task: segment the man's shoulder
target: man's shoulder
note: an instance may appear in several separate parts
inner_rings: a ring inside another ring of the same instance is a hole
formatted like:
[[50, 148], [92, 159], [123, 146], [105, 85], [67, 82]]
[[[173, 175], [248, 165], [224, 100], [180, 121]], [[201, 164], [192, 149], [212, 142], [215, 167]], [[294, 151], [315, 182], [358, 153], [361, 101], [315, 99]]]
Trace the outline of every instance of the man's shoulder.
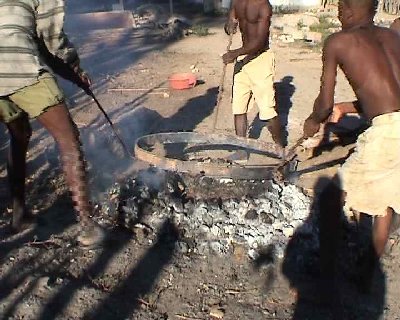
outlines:
[[333, 49], [337, 48], [341, 46], [348, 41], [349, 35], [344, 31], [339, 31], [328, 36], [325, 41], [324, 44], [324, 48], [327, 49]]

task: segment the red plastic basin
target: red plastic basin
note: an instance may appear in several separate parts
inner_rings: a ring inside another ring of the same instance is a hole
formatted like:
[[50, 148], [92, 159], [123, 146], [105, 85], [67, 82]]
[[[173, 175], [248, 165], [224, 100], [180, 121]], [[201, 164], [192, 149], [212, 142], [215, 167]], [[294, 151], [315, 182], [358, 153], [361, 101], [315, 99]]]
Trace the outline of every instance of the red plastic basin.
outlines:
[[171, 88], [178, 90], [180, 90], [192, 88], [196, 85], [197, 79], [195, 75], [191, 73], [177, 73], [172, 75], [171, 75], [168, 80], [169, 80], [169, 84]]

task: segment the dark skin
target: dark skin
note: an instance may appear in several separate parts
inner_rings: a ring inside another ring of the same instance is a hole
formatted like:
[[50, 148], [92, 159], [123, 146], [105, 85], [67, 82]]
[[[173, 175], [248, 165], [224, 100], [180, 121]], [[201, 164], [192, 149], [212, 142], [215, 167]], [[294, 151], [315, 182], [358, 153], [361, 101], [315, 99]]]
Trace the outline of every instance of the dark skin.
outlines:
[[[357, 101], [336, 103], [334, 106], [330, 120], [331, 121], [336, 123], [337, 122], [346, 114], [351, 113], [362, 113], [362, 110], [360, 102], [356, 100]], [[394, 20], [390, 26], [390, 29], [400, 32], [400, 18], [398, 18]]]
[[[233, 63], [239, 56], [245, 56], [244, 63], [248, 62], [256, 57], [269, 48], [269, 39], [272, 11], [272, 7], [268, 0], [234, 0], [229, 13], [228, 20], [225, 26], [225, 30], [227, 34], [235, 33], [238, 25], [242, 38], [242, 47], [227, 52], [222, 57], [225, 64]], [[248, 127], [247, 114], [235, 115], [235, 129], [237, 136], [246, 137]], [[269, 120], [268, 128], [276, 142], [282, 145], [281, 130], [278, 117]]]
[[[370, 6], [366, 5], [362, 6], [358, 5], [348, 6], [346, 2], [342, 0], [339, 3], [339, 18], [343, 26], [343, 30], [329, 37], [324, 45], [323, 56], [323, 66], [320, 93], [315, 102], [313, 111], [304, 124], [304, 136], [309, 137], [317, 133], [321, 124], [326, 121], [331, 114], [334, 106], [334, 92], [338, 65], [343, 70], [358, 99], [361, 111], [366, 118], [371, 121], [376, 116], [400, 110], [400, 38], [396, 32], [390, 29], [374, 26], [373, 21], [374, 13]], [[322, 224], [320, 229], [321, 243], [321, 259], [323, 271], [327, 277], [332, 277], [339, 237], [337, 235], [340, 229], [340, 214], [345, 194], [334, 184], [330, 184], [321, 195], [322, 211], [328, 223]], [[369, 261], [374, 263], [383, 253], [388, 239], [393, 211], [389, 206], [386, 212], [373, 213], [383, 215], [375, 218], [373, 229], [373, 237]], [[369, 272], [374, 267], [371, 263]]]
[[[67, 107], [63, 102], [48, 109], [37, 118], [37, 119], [49, 132], [56, 142], [60, 150], [63, 169], [68, 186], [72, 195], [74, 207], [79, 214], [82, 223], [89, 221], [92, 210], [89, 200], [88, 188], [86, 178], [86, 172], [79, 137], [79, 133], [69, 114]], [[30, 134], [30, 128], [27, 118], [21, 118], [8, 125], [11, 137], [11, 150], [9, 160], [9, 178], [13, 201], [13, 213], [12, 228], [15, 233], [22, 230], [25, 222], [31, 220], [25, 209], [25, 201], [24, 188], [25, 184], [26, 158], [27, 147]], [[80, 70], [79, 66], [75, 66], [73, 70], [77, 75], [83, 85], [90, 86], [91, 82], [87, 75]]]
[[10, 136], [10, 145], [7, 169], [10, 189], [12, 200], [12, 210], [13, 214], [12, 218], [11, 227], [14, 232], [19, 232], [24, 223], [28, 221], [31, 217], [27, 211], [25, 205], [25, 188], [26, 166], [26, 158], [27, 150], [31, 133], [31, 129], [28, 118], [25, 115], [7, 124], [7, 126]]

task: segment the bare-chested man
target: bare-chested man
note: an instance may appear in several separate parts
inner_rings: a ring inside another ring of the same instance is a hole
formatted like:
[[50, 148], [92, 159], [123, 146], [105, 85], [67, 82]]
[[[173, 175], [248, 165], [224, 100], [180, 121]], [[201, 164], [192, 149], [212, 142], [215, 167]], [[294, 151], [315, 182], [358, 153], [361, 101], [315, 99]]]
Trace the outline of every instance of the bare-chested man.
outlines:
[[[225, 64], [232, 63], [236, 60], [234, 75], [232, 106], [235, 119], [235, 128], [237, 136], [246, 137], [248, 125], [247, 118], [247, 113], [252, 99], [257, 103], [259, 110], [259, 118], [263, 121], [268, 121], [268, 128], [273, 136], [274, 141], [282, 145], [279, 120], [275, 108], [274, 78], [275, 70], [275, 59], [274, 54], [269, 47], [269, 39], [272, 8], [268, 0], [234, 0], [232, 4], [227, 23], [225, 26], [225, 32], [229, 35], [236, 32], [237, 25], [239, 25], [242, 37], [242, 47], [234, 50], [231, 50], [224, 54], [223, 59]], [[247, 151], [238, 151], [232, 159], [238, 161], [246, 161], [248, 157]]]
[[[335, 123], [339, 121], [343, 116], [349, 113], [362, 113], [362, 109], [359, 101], [355, 100], [357, 101], [348, 102], [344, 102], [336, 103], [334, 107], [333, 112], [331, 116], [331, 122]], [[396, 18], [390, 25], [390, 29], [392, 29], [396, 31], [400, 34], [400, 18]]]
[[335, 259], [340, 233], [340, 213], [345, 199], [345, 212], [355, 211], [371, 215], [374, 219], [372, 243], [370, 253], [364, 264], [364, 275], [368, 275], [383, 253], [388, 239], [393, 212], [400, 212], [400, 190], [398, 186], [400, 179], [400, 89], [400, 38], [395, 30], [375, 26], [373, 20], [376, 8], [376, 0], [339, 0], [339, 18], [342, 24], [343, 30], [328, 37], [324, 45], [323, 54], [323, 67], [320, 92], [315, 102], [313, 111], [304, 124], [304, 136], [312, 136], [319, 130], [320, 126], [331, 114], [334, 104], [334, 94], [337, 70], [338, 66], [343, 70], [359, 101], [363, 114], [372, 125], [358, 138], [356, 150], [339, 170], [338, 179], [325, 188], [320, 195], [321, 229], [321, 261], [324, 274], [332, 276], [335, 272]]

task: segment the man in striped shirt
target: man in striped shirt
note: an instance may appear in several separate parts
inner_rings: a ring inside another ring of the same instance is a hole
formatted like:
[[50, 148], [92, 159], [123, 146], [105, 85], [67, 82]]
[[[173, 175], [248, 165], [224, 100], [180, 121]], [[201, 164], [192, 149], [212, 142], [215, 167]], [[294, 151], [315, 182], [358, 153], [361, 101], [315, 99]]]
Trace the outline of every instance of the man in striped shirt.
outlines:
[[[90, 86], [90, 80], [80, 67], [77, 51], [69, 41], [63, 30], [64, 16], [64, 0], [0, 0], [0, 111], [0, 116], [5, 122], [9, 122], [22, 114], [38, 120], [49, 132], [57, 142], [61, 155], [65, 176], [72, 195], [74, 206], [80, 215], [81, 231], [78, 240], [81, 244], [90, 246], [101, 242], [104, 236], [101, 228], [90, 219], [92, 209], [90, 204], [84, 164], [79, 138], [79, 133], [71, 118], [64, 101], [64, 96], [51, 72], [48, 58], [60, 61], [68, 68], [74, 72], [83, 85]], [[21, 214], [13, 218], [13, 227], [18, 230], [24, 218]]]

